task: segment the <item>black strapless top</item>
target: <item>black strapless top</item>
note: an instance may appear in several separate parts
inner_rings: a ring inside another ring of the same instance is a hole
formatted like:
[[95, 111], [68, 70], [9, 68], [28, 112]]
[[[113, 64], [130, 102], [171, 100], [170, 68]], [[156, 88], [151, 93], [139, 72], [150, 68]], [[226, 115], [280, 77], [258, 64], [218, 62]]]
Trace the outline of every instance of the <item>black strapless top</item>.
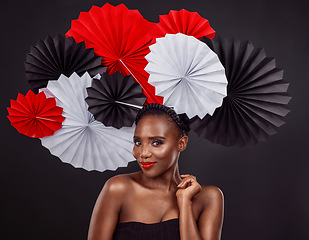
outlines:
[[179, 225], [179, 219], [171, 219], [163, 222], [155, 223], [148, 224], [139, 222], [129, 222], [119, 223], [115, 231], [114, 236], [114, 240], [180, 240]]

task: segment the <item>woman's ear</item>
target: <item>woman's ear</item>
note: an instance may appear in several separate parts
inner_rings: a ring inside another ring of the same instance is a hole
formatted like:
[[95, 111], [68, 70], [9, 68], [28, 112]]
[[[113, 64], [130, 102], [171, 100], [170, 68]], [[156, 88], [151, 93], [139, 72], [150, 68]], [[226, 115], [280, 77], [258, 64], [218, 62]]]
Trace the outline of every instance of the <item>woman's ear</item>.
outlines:
[[184, 135], [186, 136], [182, 136], [179, 140], [179, 152], [181, 152], [185, 150], [188, 142], [188, 136]]

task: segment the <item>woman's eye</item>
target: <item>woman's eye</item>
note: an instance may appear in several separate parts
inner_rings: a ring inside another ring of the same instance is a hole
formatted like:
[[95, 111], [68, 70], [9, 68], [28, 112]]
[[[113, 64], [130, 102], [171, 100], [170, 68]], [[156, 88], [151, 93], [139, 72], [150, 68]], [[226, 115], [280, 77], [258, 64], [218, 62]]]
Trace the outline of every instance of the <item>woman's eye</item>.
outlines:
[[154, 146], [159, 146], [164, 143], [161, 141], [155, 141], [151, 144]]
[[139, 141], [134, 141], [134, 143], [136, 146], [140, 146], [141, 144], [141, 142]]

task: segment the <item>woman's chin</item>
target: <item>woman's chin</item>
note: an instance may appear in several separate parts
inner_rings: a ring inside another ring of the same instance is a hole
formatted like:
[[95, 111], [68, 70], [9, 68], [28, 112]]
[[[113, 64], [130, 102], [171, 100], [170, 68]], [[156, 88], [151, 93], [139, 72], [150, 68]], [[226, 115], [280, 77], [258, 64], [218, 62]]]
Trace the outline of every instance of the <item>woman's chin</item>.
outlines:
[[144, 175], [149, 178], [155, 178], [161, 175], [161, 173], [154, 167], [146, 169], [142, 167], [141, 168], [141, 169]]

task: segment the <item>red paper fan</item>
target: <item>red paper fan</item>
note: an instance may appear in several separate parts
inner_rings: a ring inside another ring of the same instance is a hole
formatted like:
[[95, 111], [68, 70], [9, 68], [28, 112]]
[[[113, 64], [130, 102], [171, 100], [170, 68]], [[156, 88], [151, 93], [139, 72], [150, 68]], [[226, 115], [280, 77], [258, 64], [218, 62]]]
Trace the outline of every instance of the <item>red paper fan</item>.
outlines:
[[155, 34], [156, 38], [160, 37], [164, 37], [167, 33], [172, 34], [182, 33], [186, 35], [193, 36], [198, 39], [200, 39], [204, 36], [211, 39], [215, 36], [215, 32], [210, 26], [208, 20], [203, 18], [196, 12], [190, 12], [184, 9], [178, 11], [171, 10], [168, 15], [159, 15], [160, 20], [155, 29]]
[[41, 138], [47, 136], [53, 135], [55, 131], [56, 131], [62, 127], [62, 123], [65, 118], [61, 115], [63, 110], [62, 108], [56, 106], [56, 102], [54, 98], [46, 98], [44, 91], [36, 95], [30, 90], [25, 96], [19, 93], [16, 101], [11, 99], [11, 107], [8, 107], [7, 109], [9, 113], [8, 117], [10, 121], [12, 126], [16, 128], [20, 133], [26, 135], [30, 137]]
[[147, 64], [145, 57], [150, 51], [148, 47], [151, 43], [153, 34], [153, 29], [156, 24], [146, 21], [137, 10], [129, 10], [123, 3], [115, 7], [107, 3], [102, 8], [93, 6], [89, 12], [81, 12], [78, 19], [72, 21], [71, 29], [66, 33], [66, 37], [73, 37], [77, 43], [85, 40], [86, 48], [94, 48], [95, 54], [102, 57], [102, 65], [107, 66], [106, 72], [111, 75], [118, 70], [123, 76], [132, 75], [138, 83], [142, 86], [148, 102], [162, 102], [162, 98], [155, 96], [155, 89], [147, 82], [148, 78], [148, 74], [144, 70]]

